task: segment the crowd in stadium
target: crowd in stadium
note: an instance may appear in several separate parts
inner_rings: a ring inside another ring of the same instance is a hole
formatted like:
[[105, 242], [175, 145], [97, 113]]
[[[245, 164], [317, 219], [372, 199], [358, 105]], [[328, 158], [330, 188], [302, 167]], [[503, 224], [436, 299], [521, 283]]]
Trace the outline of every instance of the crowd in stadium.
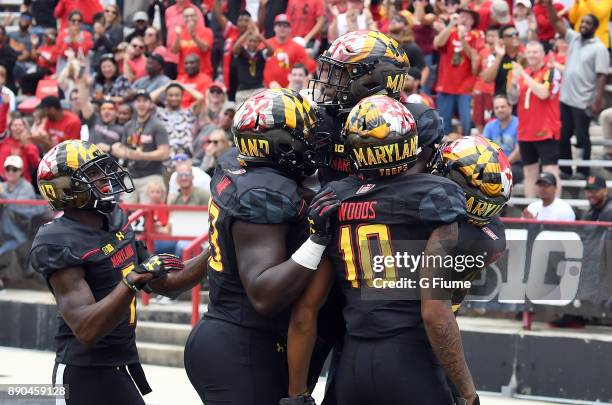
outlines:
[[[448, 138], [480, 134], [500, 144], [512, 164], [515, 184], [523, 182], [525, 197], [543, 197], [541, 189], [551, 186], [556, 197], [561, 195], [560, 179], [588, 180], [586, 185], [599, 193], [592, 201], [597, 210], [612, 211], [606, 196], [605, 179], [590, 175], [590, 167], [558, 167], [557, 159], [572, 159], [571, 137], [576, 136], [578, 159], [591, 159], [590, 124], [597, 116], [605, 139], [612, 139], [612, 108], [603, 104], [610, 63], [610, 24], [612, 0], [430, 0], [204, 0], [118, 0], [24, 0], [17, 16], [8, 15], [0, 25], [0, 198], [32, 199], [38, 191], [35, 172], [43, 154], [65, 139], [86, 139], [117, 158], [132, 175], [137, 192], [125, 195], [125, 202], [206, 206], [210, 192], [209, 185], [216, 158], [232, 147], [231, 125], [236, 108], [245, 100], [262, 89], [284, 87], [302, 91], [316, 72], [318, 56], [339, 36], [355, 30], [379, 30], [396, 40], [408, 54], [411, 66], [402, 87], [402, 102], [421, 103], [439, 109]], [[42, 210], [5, 207], [2, 216], [3, 243], [0, 258], [25, 241], [28, 236], [10, 231], [21, 218], [46, 215]], [[182, 243], [159, 241], [157, 249], [181, 255]], [[159, 212], [155, 225], [159, 232], [171, 233], [167, 213]], [[538, 218], [537, 206], [525, 208], [524, 216]], [[606, 147], [603, 159], [612, 159], [612, 147]], [[539, 203], [540, 209], [552, 210], [551, 203]], [[546, 218], [576, 218], [568, 214]]]

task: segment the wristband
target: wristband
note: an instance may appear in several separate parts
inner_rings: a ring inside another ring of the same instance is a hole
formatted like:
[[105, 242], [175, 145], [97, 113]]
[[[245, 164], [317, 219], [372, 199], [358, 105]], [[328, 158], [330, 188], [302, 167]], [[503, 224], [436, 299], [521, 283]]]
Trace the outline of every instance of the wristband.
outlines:
[[309, 237], [301, 246], [291, 257], [293, 261], [302, 266], [311, 270], [316, 270], [323, 254], [326, 248], [326, 245], [317, 244]]

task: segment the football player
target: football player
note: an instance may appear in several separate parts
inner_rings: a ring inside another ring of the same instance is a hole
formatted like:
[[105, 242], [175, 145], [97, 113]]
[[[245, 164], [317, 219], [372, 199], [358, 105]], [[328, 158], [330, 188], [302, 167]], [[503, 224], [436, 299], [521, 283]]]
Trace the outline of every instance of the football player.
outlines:
[[[341, 179], [351, 173], [351, 168], [344, 152], [344, 145], [340, 137], [343, 125], [349, 112], [361, 99], [373, 95], [385, 95], [399, 100], [410, 66], [408, 56], [395, 40], [377, 31], [360, 30], [348, 33], [337, 38], [319, 58], [319, 70], [309, 84], [309, 93], [318, 104], [322, 122], [319, 131], [332, 140], [329, 157], [318, 173], [321, 184]], [[433, 146], [441, 141], [444, 134], [441, 119], [436, 110], [420, 104], [406, 103], [405, 105], [416, 119], [420, 145], [422, 149], [416, 168], [423, 168], [433, 154]]]
[[132, 192], [134, 188], [130, 175], [119, 166], [116, 160], [93, 144], [78, 140], [70, 140], [59, 144], [48, 152], [39, 163], [37, 179], [40, 192], [54, 211], [63, 211], [63, 215], [42, 226], [34, 239], [30, 254], [30, 262], [35, 270], [43, 275], [56, 300], [60, 314], [56, 341], [58, 346], [53, 374], [54, 384], [66, 384], [69, 390], [65, 404], [145, 404], [141, 396], [151, 391], [140, 365], [135, 340], [136, 312], [136, 294], [147, 285], [154, 291], [168, 295], [189, 289], [202, 279], [207, 252], [184, 264], [174, 255], [150, 255], [137, 243], [126, 213], [116, 205], [116, 196], [123, 192]]
[[[186, 344], [185, 367], [192, 384], [205, 404], [274, 404], [287, 393], [286, 336], [289, 315], [288, 307], [303, 290], [318, 265], [328, 240], [315, 234], [308, 237], [307, 207], [299, 181], [315, 171], [317, 163], [315, 156], [317, 120], [316, 107], [293, 91], [285, 89], [264, 90], [250, 98], [236, 111], [232, 128], [241, 167], [231, 163], [228, 155], [220, 159], [211, 183], [211, 199], [209, 204], [211, 256], [208, 263], [208, 278], [210, 286], [210, 301], [207, 312], [192, 332]], [[333, 213], [334, 201], [328, 207]]]
[[[454, 141], [448, 142], [440, 146], [428, 165], [429, 172], [436, 175], [443, 176], [457, 183], [464, 191], [466, 199], [466, 214], [463, 220], [459, 222], [459, 242], [455, 248], [454, 254], [475, 256], [481, 255], [485, 258], [483, 266], [473, 265], [458, 273], [454, 273], [455, 279], [474, 280], [485, 267], [493, 263], [502, 255], [506, 248], [505, 228], [499, 217], [511, 194], [513, 183], [511, 166], [505, 154], [498, 145], [481, 136], [466, 136]], [[464, 289], [457, 289], [453, 295], [453, 310], [457, 312], [468, 291]]]
[[[418, 159], [418, 138], [415, 120], [404, 105], [386, 96], [374, 96], [361, 100], [351, 111], [345, 125], [347, 156], [358, 174], [330, 184], [316, 197], [311, 206], [312, 219], [320, 233], [325, 230], [325, 217], [316, 217], [319, 210], [329, 217], [331, 201], [340, 202], [340, 206], [331, 217], [332, 240], [326, 253], [331, 261], [333, 270], [323, 262], [304, 293], [294, 305], [289, 330], [288, 357], [291, 375], [290, 395], [298, 401], [309, 401], [308, 395], [301, 395], [306, 389], [306, 377], [312, 344], [316, 336], [317, 314], [335, 278], [340, 282], [346, 301], [344, 310], [347, 332], [337, 374], [336, 399], [339, 404], [452, 404], [453, 400], [445, 378], [445, 372], [457, 387], [464, 401], [469, 404], [477, 403], [476, 391], [464, 358], [460, 334], [450, 305], [450, 294], [445, 294], [443, 299], [431, 299], [431, 291], [424, 289], [412, 299], [385, 299], [374, 292], [378, 273], [372, 267], [374, 255], [392, 256], [401, 247], [420, 252], [419, 245], [409, 249], [403, 241], [424, 241], [426, 255], [445, 255], [456, 243], [458, 228], [457, 223], [464, 214], [465, 202], [463, 191], [456, 183], [443, 177], [409, 172]], [[382, 280], [397, 280], [400, 269], [386, 264], [382, 274]], [[429, 278], [442, 271], [433, 265], [424, 267], [421, 272]]]

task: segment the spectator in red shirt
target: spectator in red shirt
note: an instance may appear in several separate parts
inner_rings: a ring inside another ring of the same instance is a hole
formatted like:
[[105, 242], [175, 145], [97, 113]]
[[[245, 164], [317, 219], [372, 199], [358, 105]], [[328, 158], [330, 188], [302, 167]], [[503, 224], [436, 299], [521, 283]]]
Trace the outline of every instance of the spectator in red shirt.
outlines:
[[[9, 155], [17, 155], [21, 157], [23, 161], [23, 176], [29, 183], [32, 180], [31, 173], [36, 170], [40, 161], [39, 149], [31, 142], [30, 133], [24, 118], [19, 117], [13, 119], [9, 125], [9, 136], [0, 143], [0, 162], [4, 162]], [[6, 178], [4, 170], [4, 165], [0, 165], [0, 177]]]
[[99, 0], [59, 0], [59, 1], [54, 11], [55, 18], [59, 20], [60, 24], [59, 25], [60, 29], [67, 27], [68, 21], [71, 17], [71, 13], [74, 11], [78, 11], [81, 13], [84, 23], [88, 25], [93, 25], [95, 15], [104, 12], [103, 8]]
[[444, 127], [446, 134], [452, 131], [451, 123], [456, 108], [458, 110], [464, 136], [469, 134], [471, 126], [471, 110], [472, 92], [478, 70], [478, 54], [483, 42], [483, 33], [472, 28], [478, 24], [479, 17], [477, 12], [467, 9], [461, 9], [459, 15], [455, 14], [451, 15], [450, 22], [434, 39], [434, 46], [440, 53], [440, 58], [436, 90], [438, 94], [437, 102], [440, 113], [444, 120]]
[[268, 88], [273, 87], [286, 87], [288, 84], [288, 75], [290, 74], [292, 66], [297, 63], [301, 63], [308, 67], [312, 71], [313, 60], [307, 54], [304, 48], [295, 42], [291, 37], [291, 25], [285, 14], [279, 14], [275, 19], [274, 29], [276, 36], [268, 40], [271, 47], [275, 49], [274, 54], [267, 59], [264, 71], [264, 86]]
[[[177, 77], [177, 81], [184, 87], [202, 94], [205, 95], [213, 82], [209, 76], [201, 72], [200, 67], [200, 57], [196, 54], [190, 54], [185, 57], [184, 66], [184, 73]], [[183, 99], [181, 104], [181, 108], [190, 108], [196, 100], [187, 90], [183, 95]]]
[[[526, 54], [527, 68], [524, 69], [521, 65], [515, 62], [512, 71], [512, 83], [508, 91], [508, 97], [511, 103], [517, 105], [519, 123], [518, 128], [518, 139], [525, 181], [525, 196], [529, 198], [536, 197], [536, 189], [535, 185], [541, 163], [543, 171], [554, 174], [559, 185], [559, 169], [558, 165], [560, 132], [561, 128], [559, 92], [560, 88], [560, 73], [553, 67], [549, 67], [545, 62], [545, 55], [543, 45], [537, 41], [530, 41], [526, 48]], [[561, 192], [559, 188], [557, 197]]]
[[32, 51], [32, 55], [36, 62], [40, 70], [45, 70], [55, 74], [58, 54], [58, 49], [56, 41], [57, 35], [57, 31], [52, 28], [46, 30], [43, 39], [43, 43], [37, 48], [33, 47]]
[[[537, 35], [538, 39], [544, 46], [545, 53], [552, 49], [552, 41], [554, 38], [556, 33], [555, 29], [549, 20], [546, 7], [541, 4], [539, 0], [534, 0], [536, 1], [533, 7], [533, 13], [536, 19], [537, 25]], [[554, 2], [553, 7], [560, 17], [566, 11], [561, 3]]]
[[230, 78], [231, 63], [233, 56], [233, 46], [240, 36], [245, 32], [252, 22], [251, 15], [248, 11], [244, 10], [239, 13], [237, 21], [235, 25], [225, 17], [222, 11], [221, 0], [215, 0], [214, 9], [214, 13], [216, 18], [223, 33], [225, 39], [223, 51], [223, 73], [225, 86], [229, 88], [231, 84], [235, 84], [235, 78]]
[[208, 75], [212, 78], [213, 74], [211, 59], [211, 48], [213, 40], [213, 34], [211, 29], [197, 24], [197, 15], [194, 7], [190, 7], [183, 11], [184, 24], [175, 26], [174, 29], [176, 35], [174, 43], [172, 45], [172, 52], [179, 54], [178, 69], [178, 74], [184, 74], [184, 60], [186, 55], [193, 54], [199, 55], [201, 72]]
[[287, 6], [286, 11], [288, 19], [292, 26], [292, 32], [294, 37], [299, 37], [303, 38], [307, 48], [312, 48], [316, 54], [320, 45], [319, 36], [325, 20], [325, 9], [323, 0], [289, 0]]
[[136, 80], [147, 75], [146, 68], [146, 58], [144, 54], [146, 48], [145, 47], [143, 37], [133, 37], [126, 51], [127, 56], [124, 60], [123, 73], [128, 79], [132, 83]]
[[492, 1], [490, 0], [473, 0], [469, 2], [469, 8], [474, 11], [478, 13], [478, 21], [475, 25], [475, 28], [482, 31], [486, 31], [490, 24], [491, 15]]
[[38, 145], [45, 152], [54, 146], [66, 140], [75, 139], [80, 139], [81, 122], [78, 116], [70, 111], [63, 109], [59, 98], [55, 96], [47, 96], [41, 100], [40, 106], [46, 119], [42, 130], [38, 134], [32, 136], [32, 141]]
[[93, 46], [93, 41], [91, 33], [82, 29], [83, 18], [81, 12], [77, 10], [70, 12], [69, 19], [69, 26], [61, 31], [58, 38], [58, 55], [62, 58], [67, 57], [66, 52], [70, 48], [77, 56], [81, 53], [86, 56]]
[[[183, 13], [185, 9], [192, 8], [195, 10], [197, 17], [196, 22], [197, 20], [198, 27], [204, 27], [204, 18], [201, 11], [189, 0], [177, 0], [175, 4], [166, 9], [164, 18], [167, 31], [165, 40], [167, 49], [171, 50], [174, 43], [176, 34], [173, 28], [180, 25], [184, 25]], [[177, 53], [169, 53], [166, 58], [166, 62], [174, 63], [178, 66], [179, 58]]]

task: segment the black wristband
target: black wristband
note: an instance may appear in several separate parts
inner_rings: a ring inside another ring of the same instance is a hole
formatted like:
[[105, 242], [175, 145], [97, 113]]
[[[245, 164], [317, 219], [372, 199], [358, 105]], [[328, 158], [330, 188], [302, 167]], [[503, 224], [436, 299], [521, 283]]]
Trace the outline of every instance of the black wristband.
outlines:
[[129, 287], [135, 291], [140, 291], [146, 284], [146, 282], [134, 282], [130, 276], [133, 272], [133, 271], [129, 273], [124, 277], [124, 283]]
[[139, 290], [134, 283], [127, 278], [127, 276], [122, 278], [122, 282], [131, 290], [136, 293], [140, 292], [139, 291]]

